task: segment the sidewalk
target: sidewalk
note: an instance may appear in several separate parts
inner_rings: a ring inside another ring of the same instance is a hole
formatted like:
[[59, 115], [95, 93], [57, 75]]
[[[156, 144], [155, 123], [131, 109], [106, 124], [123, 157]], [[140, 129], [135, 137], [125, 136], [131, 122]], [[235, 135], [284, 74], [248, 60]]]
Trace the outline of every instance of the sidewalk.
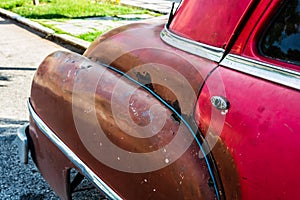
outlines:
[[[123, 16], [121, 15], [117, 17], [98, 17], [79, 19], [75, 19], [67, 20], [63, 22], [54, 21], [50, 20], [43, 20], [43, 23], [52, 25], [56, 28], [60, 29], [65, 32], [72, 35], [80, 35], [85, 33], [99, 31], [103, 32], [113, 28], [135, 22], [140, 20], [152, 18], [152, 16], [148, 15], [129, 15]], [[71, 36], [66, 34], [58, 34], [54, 31], [39, 24], [16, 14], [0, 8], [0, 15], [13, 20], [32, 29], [42, 36], [50, 39], [54, 41], [70, 47], [70, 49], [79, 53], [83, 53], [90, 44], [91, 43]], [[121, 4], [147, 9], [159, 13], [164, 14], [168, 14], [171, 9], [173, 1], [178, 5], [180, 0], [121, 0]]]
[[172, 2], [176, 2], [177, 4], [181, 1], [179, 0], [121, 0], [121, 4], [128, 5], [129, 5], [146, 9], [160, 13], [164, 14], [168, 14], [170, 11], [172, 6]]

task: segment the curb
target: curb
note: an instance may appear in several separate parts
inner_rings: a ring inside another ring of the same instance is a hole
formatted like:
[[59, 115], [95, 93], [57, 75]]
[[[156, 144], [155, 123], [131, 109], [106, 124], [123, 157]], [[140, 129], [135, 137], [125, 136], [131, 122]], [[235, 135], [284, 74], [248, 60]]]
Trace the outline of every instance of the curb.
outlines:
[[[122, 5], [138, 8], [141, 8], [147, 10], [164, 15], [168, 15], [170, 13], [172, 6], [172, 2], [175, 2], [175, 8], [180, 4], [180, 0], [170, 0], [166, 1], [158, 0], [149, 0], [153, 2], [149, 4], [147, 1], [141, 0], [140, 1], [136, 0], [121, 0], [120, 3]], [[168, 4], [170, 5], [167, 7], [165, 7], [167, 3]], [[162, 4], [160, 3], [165, 2]], [[154, 4], [156, 5], [151, 5]], [[156, 6], [159, 5], [158, 7]]]
[[146, 6], [143, 6], [132, 4], [131, 1], [126, 2], [128, 1], [123, 2], [125, 1], [122, 2], [121, 0], [120, 5], [122, 5], [134, 8], [139, 8], [151, 11], [155, 13], [159, 13], [160, 14], [165, 15], [169, 14], [170, 11], [165, 11], [156, 9], [150, 8]]
[[90, 46], [90, 42], [85, 41], [65, 34], [58, 34], [53, 30], [43, 26], [41, 24], [32, 21], [19, 15], [1, 8], [0, 9], [0, 16], [3, 16], [14, 21], [23, 25], [35, 31], [40, 35], [41, 35], [47, 39], [51, 40], [64, 46], [72, 51], [74, 51], [81, 54]]

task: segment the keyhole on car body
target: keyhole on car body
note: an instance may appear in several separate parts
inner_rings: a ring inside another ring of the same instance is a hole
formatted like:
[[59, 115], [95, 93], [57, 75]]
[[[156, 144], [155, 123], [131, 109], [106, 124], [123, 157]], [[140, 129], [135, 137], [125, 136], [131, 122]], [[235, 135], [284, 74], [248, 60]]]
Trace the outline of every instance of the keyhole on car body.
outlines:
[[212, 105], [217, 109], [221, 111], [221, 114], [225, 115], [227, 113], [230, 106], [230, 103], [229, 102], [225, 97], [221, 96], [212, 96], [210, 100], [211, 100]]

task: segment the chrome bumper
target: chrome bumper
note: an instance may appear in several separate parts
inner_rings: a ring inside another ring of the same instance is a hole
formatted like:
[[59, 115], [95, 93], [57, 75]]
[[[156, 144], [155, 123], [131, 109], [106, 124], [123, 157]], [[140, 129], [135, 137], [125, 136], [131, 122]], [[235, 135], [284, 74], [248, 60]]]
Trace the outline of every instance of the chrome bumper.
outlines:
[[28, 132], [29, 124], [27, 123], [17, 130], [17, 136], [16, 141], [18, 148], [18, 154], [21, 161], [22, 162], [26, 164], [28, 163], [28, 156], [29, 150], [27, 134]]

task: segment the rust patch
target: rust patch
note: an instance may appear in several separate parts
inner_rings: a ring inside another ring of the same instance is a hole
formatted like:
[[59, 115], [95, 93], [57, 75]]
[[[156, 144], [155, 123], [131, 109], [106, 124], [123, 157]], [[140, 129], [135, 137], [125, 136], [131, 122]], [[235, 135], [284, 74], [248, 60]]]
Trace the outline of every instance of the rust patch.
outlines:
[[149, 73], [148, 72], [144, 73], [144, 75], [139, 72], [137, 72], [136, 75], [138, 82], [144, 85], [151, 90], [154, 91], [154, 86], [153, 88], [151, 77]]
[[[226, 146], [221, 139], [221, 138], [218, 137], [215, 145], [213, 149], [212, 148], [212, 152], [222, 183], [225, 194], [226, 199], [235, 200], [240, 199], [241, 197], [241, 191], [239, 181], [239, 177], [238, 173], [233, 157], [232, 157], [230, 152]], [[214, 137], [216, 136], [211, 136]]]
[[[177, 112], [178, 112], [180, 116], [181, 114], [181, 110], [180, 106], [178, 102], [178, 100], [173, 101], [175, 102], [168, 102], [176, 111]], [[172, 119], [180, 124], [181, 120], [175, 113], [172, 113], [171, 117]]]

